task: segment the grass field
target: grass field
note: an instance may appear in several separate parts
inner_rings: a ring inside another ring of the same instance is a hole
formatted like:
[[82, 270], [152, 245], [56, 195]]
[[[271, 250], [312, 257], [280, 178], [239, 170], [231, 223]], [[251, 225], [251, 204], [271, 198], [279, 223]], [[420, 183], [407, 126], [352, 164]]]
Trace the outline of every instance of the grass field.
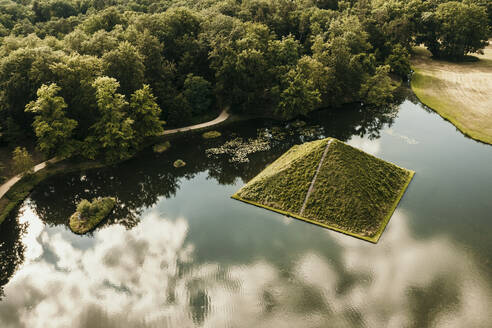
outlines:
[[492, 144], [492, 44], [485, 49], [484, 55], [477, 55], [478, 61], [474, 61], [459, 63], [436, 60], [432, 59], [430, 53], [424, 48], [420, 47], [415, 49], [415, 54], [412, 60], [412, 67], [415, 72], [412, 79], [411, 84], [413, 90], [421, 102], [434, 110], [457, 127], [462, 132], [473, 139]]
[[314, 183], [313, 189], [307, 200], [305, 209], [301, 214], [301, 207], [314, 176], [329, 138], [293, 147], [231, 197], [242, 201], [362, 239], [376, 243], [380, 237], [413, 176], [414, 172], [384, 161], [341, 142], [333, 138]]

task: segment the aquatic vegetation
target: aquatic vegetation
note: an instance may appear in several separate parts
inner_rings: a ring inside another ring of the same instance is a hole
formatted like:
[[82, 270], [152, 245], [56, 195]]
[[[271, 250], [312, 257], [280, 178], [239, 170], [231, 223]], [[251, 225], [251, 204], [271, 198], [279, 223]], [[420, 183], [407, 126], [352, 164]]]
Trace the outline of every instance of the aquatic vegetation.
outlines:
[[81, 200], [77, 206], [77, 210], [70, 218], [69, 227], [75, 233], [80, 234], [84, 234], [92, 230], [105, 218], [109, 215], [116, 205], [116, 199], [112, 197], [107, 197], [103, 198], [96, 198], [91, 202], [85, 199]]
[[168, 150], [171, 146], [170, 142], [169, 141], [165, 141], [165, 142], [158, 144], [154, 145], [153, 147], [153, 151], [156, 153], [162, 153]]
[[226, 142], [222, 146], [214, 148], [207, 149], [206, 152], [207, 156], [210, 157], [220, 155], [226, 155], [230, 156], [229, 162], [234, 163], [245, 163], [249, 162], [248, 156], [251, 154], [262, 151], [266, 151], [271, 149], [270, 143], [265, 138], [261, 136], [255, 139], [249, 139], [246, 141], [239, 137]]
[[212, 130], [214, 131], [209, 131], [202, 134], [202, 137], [205, 139], [211, 139], [220, 137], [222, 134], [218, 131]]
[[290, 124], [292, 125], [290, 126], [297, 128], [302, 127], [306, 125], [306, 122], [301, 120], [296, 120]]
[[182, 161], [184, 160], [179, 159], [177, 160], [173, 163], [173, 166], [176, 168], [178, 168], [186, 166], [186, 162]]
[[347, 234], [372, 242], [377, 242], [413, 176], [413, 172], [384, 161], [333, 138], [328, 138], [293, 147], [244, 186], [232, 197], [239, 200]]

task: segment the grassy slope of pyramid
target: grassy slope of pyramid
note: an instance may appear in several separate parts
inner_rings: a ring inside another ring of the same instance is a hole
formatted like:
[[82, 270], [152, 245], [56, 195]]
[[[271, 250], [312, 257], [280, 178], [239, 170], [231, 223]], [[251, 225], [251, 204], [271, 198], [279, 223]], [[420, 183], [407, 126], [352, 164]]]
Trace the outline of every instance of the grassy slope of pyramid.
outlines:
[[255, 201], [262, 205], [287, 212], [298, 213], [301, 207], [327, 143], [329, 139], [325, 139], [294, 146], [285, 153], [255, 177], [245, 186], [238, 191], [233, 197], [240, 200], [248, 200], [253, 203]]
[[413, 172], [377, 158], [337, 140], [333, 139], [314, 183], [314, 187], [307, 201], [304, 211], [299, 213], [329, 138], [293, 147], [232, 196], [233, 198], [360, 238], [372, 242], [377, 242], [413, 176]]

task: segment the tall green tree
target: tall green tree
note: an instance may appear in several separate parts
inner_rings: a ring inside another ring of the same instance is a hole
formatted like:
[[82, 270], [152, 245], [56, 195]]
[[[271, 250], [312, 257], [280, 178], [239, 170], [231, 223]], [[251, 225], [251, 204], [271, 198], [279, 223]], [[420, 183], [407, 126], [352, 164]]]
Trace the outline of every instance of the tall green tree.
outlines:
[[363, 83], [359, 92], [361, 101], [367, 104], [378, 106], [383, 106], [389, 104], [393, 99], [393, 93], [396, 87], [388, 75], [390, 68], [387, 64], [383, 66], [377, 66], [375, 73], [371, 76]]
[[144, 84], [142, 88], [134, 92], [131, 97], [130, 104], [130, 118], [134, 121], [133, 126], [136, 141], [139, 147], [146, 137], [155, 136], [163, 132], [163, 125], [165, 122], [160, 120], [161, 109], [156, 102], [156, 99], [152, 93], [149, 85]]
[[118, 80], [104, 76], [96, 79], [93, 84], [96, 91], [97, 104], [100, 115], [99, 119], [91, 128], [93, 134], [86, 138], [84, 148], [84, 154], [90, 158], [95, 158], [100, 152], [108, 163], [126, 159], [133, 155], [135, 148], [135, 132], [133, 128], [134, 121], [130, 118], [127, 112], [128, 103], [123, 95], [116, 92], [119, 86]]
[[211, 84], [201, 76], [196, 76], [192, 74], [188, 74], [188, 75], [184, 82], [184, 89], [183, 94], [186, 99], [191, 107], [193, 115], [200, 115], [206, 113], [209, 109], [212, 103], [212, 95]]
[[72, 133], [78, 124], [76, 120], [71, 119], [67, 117], [65, 112], [67, 105], [62, 97], [57, 95], [60, 89], [55, 83], [48, 85], [43, 84], [37, 91], [37, 99], [29, 103], [26, 107], [26, 111], [36, 114], [33, 124], [33, 128], [38, 139], [38, 148], [47, 155], [55, 155], [63, 157], [70, 157], [76, 150], [76, 142], [72, 138]]
[[285, 78], [287, 82], [287, 86], [280, 95], [280, 100], [277, 111], [283, 118], [288, 119], [292, 118], [298, 115], [305, 115], [314, 109], [321, 103], [320, 92], [315, 87], [313, 81], [307, 78], [298, 70], [290, 70]]

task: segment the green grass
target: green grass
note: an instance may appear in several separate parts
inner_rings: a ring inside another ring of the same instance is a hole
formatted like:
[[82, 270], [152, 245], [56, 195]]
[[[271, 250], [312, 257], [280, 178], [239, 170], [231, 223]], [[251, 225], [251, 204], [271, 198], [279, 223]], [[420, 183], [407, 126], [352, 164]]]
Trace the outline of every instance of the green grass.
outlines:
[[486, 133], [483, 133], [480, 128], [471, 128], [462, 123], [467, 121], [467, 118], [460, 114], [460, 112], [455, 110], [458, 106], [447, 98], [426, 92], [426, 91], [439, 88], [444, 83], [439, 79], [424, 72], [424, 71], [415, 67], [412, 67], [414, 71], [411, 82], [411, 88], [419, 100], [419, 101], [436, 112], [442, 117], [454, 125], [465, 135], [475, 140], [490, 144], [492, 144], [492, 136]]
[[[413, 172], [384, 161], [334, 139], [330, 147], [316, 179], [313, 190], [308, 199], [304, 212], [300, 214], [301, 207], [319, 162], [327, 139], [292, 148], [231, 197], [236, 199], [340, 232], [365, 240], [376, 243], [380, 237], [413, 176]], [[309, 159], [304, 165], [290, 161]], [[303, 174], [307, 165], [309, 173]], [[289, 170], [277, 170], [288, 166]], [[312, 158], [308, 151], [313, 149]], [[296, 153], [302, 148], [302, 155]], [[281, 180], [276, 176], [281, 174]], [[272, 202], [273, 197], [276, 201]]]
[[323, 152], [329, 139], [325, 139], [293, 147], [270, 165], [236, 193], [233, 197], [241, 200], [257, 202], [269, 207], [278, 209], [289, 212], [295, 213], [299, 212]]
[[430, 52], [422, 47], [415, 47], [412, 59], [412, 67], [414, 71], [411, 82], [411, 87], [417, 97], [421, 102], [457, 127], [461, 132], [472, 139], [486, 143], [492, 144], [492, 104], [490, 97], [492, 82], [492, 46], [488, 46], [484, 51], [484, 55], [478, 55], [472, 60], [464, 62], [451, 62], [432, 58]]
[[69, 226], [71, 230], [75, 233], [80, 234], [84, 234], [92, 230], [105, 218], [109, 215], [114, 208], [116, 204], [116, 199], [111, 197], [106, 197], [104, 198], [97, 198], [92, 201], [91, 206], [92, 207], [91, 214], [87, 218], [83, 217], [79, 211], [76, 211], [70, 218]]
[[319, 173], [312, 193], [308, 200], [304, 214], [307, 218], [369, 238], [376, 237], [387, 216], [391, 216], [401, 193], [405, 188], [412, 176], [412, 172], [382, 160], [338, 141], [334, 141], [331, 146]]

